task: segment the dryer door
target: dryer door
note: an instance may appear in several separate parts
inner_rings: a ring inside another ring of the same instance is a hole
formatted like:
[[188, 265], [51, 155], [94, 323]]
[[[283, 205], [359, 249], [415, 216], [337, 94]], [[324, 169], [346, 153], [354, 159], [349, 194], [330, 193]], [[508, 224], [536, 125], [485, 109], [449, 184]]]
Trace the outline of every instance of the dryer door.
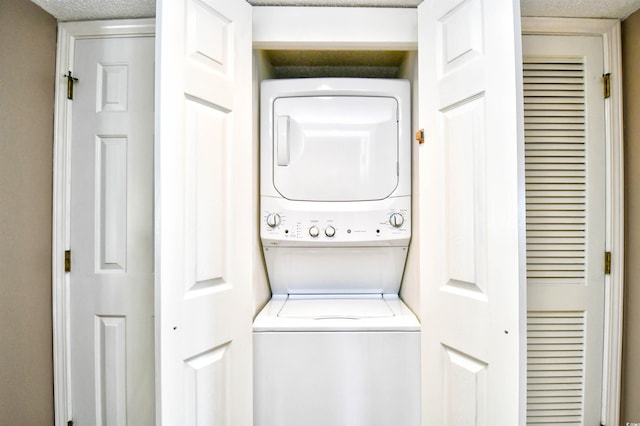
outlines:
[[284, 197], [291, 200], [308, 201], [359, 201], [384, 199], [394, 191], [398, 184], [398, 105], [396, 99], [388, 97], [336, 96], [319, 97], [293, 97], [276, 99], [273, 108], [273, 175], [275, 188]]

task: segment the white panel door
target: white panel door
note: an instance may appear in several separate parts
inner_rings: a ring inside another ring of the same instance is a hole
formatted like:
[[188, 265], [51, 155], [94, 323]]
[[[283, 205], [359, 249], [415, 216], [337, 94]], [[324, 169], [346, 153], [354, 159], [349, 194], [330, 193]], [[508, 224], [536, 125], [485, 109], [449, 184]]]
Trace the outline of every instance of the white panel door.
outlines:
[[603, 60], [603, 42], [601, 36], [523, 36], [527, 215], [528, 391], [527, 424], [599, 425], [601, 413], [602, 369], [605, 293], [603, 257], [605, 249], [605, 112], [602, 88]]
[[79, 79], [75, 86], [72, 108], [71, 148], [70, 245], [72, 256], [70, 279], [70, 366], [73, 420], [75, 425], [153, 425], [154, 419], [153, 227], [153, 109], [154, 37], [80, 39], [75, 42], [74, 73]]
[[157, 42], [155, 179], [156, 185], [156, 286], [157, 424], [172, 426], [213, 425], [248, 426], [252, 424], [252, 374], [251, 341], [252, 303], [251, 297], [253, 240], [251, 230], [255, 217], [251, 209], [254, 190], [251, 141], [251, 14], [249, 4], [242, 0], [171, 0], [157, 2]]
[[419, 150], [419, 184], [422, 346], [423, 368], [423, 425], [461, 425], [514, 426], [524, 424], [524, 354], [524, 303], [525, 299], [524, 256], [523, 153], [520, 31], [518, 2], [507, 0], [464, 0], [426, 1], [419, 6], [420, 127], [425, 130], [425, 141]]

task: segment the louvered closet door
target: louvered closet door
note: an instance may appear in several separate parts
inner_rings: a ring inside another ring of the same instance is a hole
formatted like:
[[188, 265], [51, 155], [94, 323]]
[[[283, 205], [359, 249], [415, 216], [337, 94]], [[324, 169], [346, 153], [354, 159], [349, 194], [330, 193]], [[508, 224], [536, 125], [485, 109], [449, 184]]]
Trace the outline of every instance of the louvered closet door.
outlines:
[[528, 350], [527, 423], [531, 425], [599, 425], [601, 408], [604, 290], [603, 255], [605, 248], [605, 167], [604, 102], [602, 93], [603, 53], [601, 37], [551, 36], [524, 36], [523, 41], [525, 123], [527, 226]]

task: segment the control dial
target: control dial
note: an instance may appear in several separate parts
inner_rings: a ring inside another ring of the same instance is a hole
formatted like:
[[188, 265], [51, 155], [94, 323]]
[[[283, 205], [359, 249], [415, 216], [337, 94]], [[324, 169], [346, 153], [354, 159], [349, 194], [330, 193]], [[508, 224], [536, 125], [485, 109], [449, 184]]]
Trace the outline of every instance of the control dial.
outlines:
[[400, 213], [392, 213], [389, 219], [389, 222], [392, 226], [397, 228], [402, 226], [404, 222], [404, 218], [402, 214]]
[[318, 237], [319, 233], [319, 228], [316, 226], [314, 225], [309, 228], [309, 235], [312, 237]]
[[274, 228], [280, 224], [281, 220], [281, 218], [279, 214], [275, 213], [272, 213], [267, 215], [266, 222], [269, 227]]
[[325, 228], [325, 235], [328, 237], [332, 237], [334, 236], [336, 231], [334, 227], [332, 226], [327, 226], [329, 227]]

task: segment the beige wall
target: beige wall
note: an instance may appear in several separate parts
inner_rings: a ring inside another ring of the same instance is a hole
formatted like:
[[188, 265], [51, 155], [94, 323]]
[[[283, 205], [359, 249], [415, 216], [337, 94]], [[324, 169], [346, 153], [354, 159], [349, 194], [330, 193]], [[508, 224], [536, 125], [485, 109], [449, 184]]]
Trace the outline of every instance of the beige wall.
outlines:
[[56, 31], [56, 20], [27, 0], [0, 0], [0, 425], [53, 425], [53, 417], [51, 286], [51, 265], [52, 154]]
[[640, 119], [640, 54], [640, 11], [637, 11], [623, 22], [622, 28], [624, 117], [625, 161], [626, 244], [625, 305], [625, 322], [623, 362], [622, 426], [627, 422], [640, 422]]

